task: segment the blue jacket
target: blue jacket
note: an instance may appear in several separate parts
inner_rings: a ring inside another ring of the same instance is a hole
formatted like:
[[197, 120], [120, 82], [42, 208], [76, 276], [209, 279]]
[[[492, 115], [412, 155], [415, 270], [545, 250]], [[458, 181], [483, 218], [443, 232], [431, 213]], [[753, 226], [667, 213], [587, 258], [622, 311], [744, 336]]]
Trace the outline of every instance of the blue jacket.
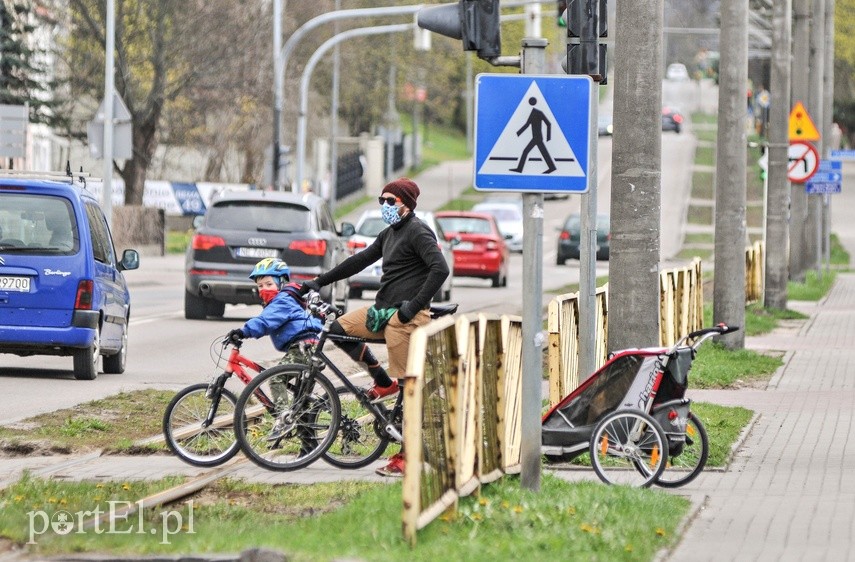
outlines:
[[242, 329], [245, 335], [254, 338], [259, 338], [265, 335], [269, 335], [276, 349], [280, 351], [287, 351], [290, 345], [298, 341], [317, 337], [322, 328], [321, 320], [309, 314], [287, 291], [283, 290], [265, 307], [259, 315], [247, 321]]

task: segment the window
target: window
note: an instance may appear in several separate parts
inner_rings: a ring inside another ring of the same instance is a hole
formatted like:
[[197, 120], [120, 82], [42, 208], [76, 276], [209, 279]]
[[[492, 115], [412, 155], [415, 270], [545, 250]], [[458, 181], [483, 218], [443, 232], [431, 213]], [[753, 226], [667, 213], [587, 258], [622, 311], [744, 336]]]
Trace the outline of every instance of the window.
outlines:
[[311, 230], [311, 216], [307, 207], [284, 204], [255, 201], [226, 201], [209, 209], [206, 221], [208, 227], [225, 230], [282, 232], [305, 232]]
[[90, 226], [90, 232], [93, 249], [93, 256], [96, 261], [107, 264], [114, 264], [114, 251], [107, 224], [105, 219], [99, 207], [93, 203], [86, 203], [86, 212]]
[[79, 237], [77, 225], [70, 201], [60, 197], [11, 193], [0, 194], [0, 246], [11, 248], [27, 248], [28, 253], [72, 255], [79, 250]]

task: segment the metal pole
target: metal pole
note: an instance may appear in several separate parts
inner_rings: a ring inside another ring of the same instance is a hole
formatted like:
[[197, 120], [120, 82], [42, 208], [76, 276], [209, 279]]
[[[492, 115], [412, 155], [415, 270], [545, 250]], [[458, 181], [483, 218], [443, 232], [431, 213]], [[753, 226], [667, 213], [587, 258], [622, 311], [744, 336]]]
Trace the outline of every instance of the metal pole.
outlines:
[[[591, 143], [588, 167], [590, 191], [581, 195], [579, 314], [579, 371], [583, 376], [595, 372], [597, 363], [596, 350], [596, 285], [597, 197], [597, 141]], [[580, 23], [580, 55], [574, 59], [575, 63], [568, 70], [568, 74], [587, 75], [592, 69], [599, 73], [598, 36], [599, 25], [598, 0], [577, 0], [574, 13], [567, 15]], [[592, 103], [591, 124], [592, 130], [596, 125], [598, 118], [597, 103]], [[598, 98], [592, 95], [593, 101]]]
[[302, 74], [300, 86], [300, 106], [298, 118], [296, 165], [296, 185], [301, 186], [303, 181], [306, 138], [306, 129], [309, 81], [316, 65], [326, 52], [335, 45], [349, 38], [407, 31], [415, 27], [414, 23], [400, 24], [351, 29], [334, 36], [322, 44], [311, 56]]
[[[281, 140], [281, 123], [280, 117], [282, 109], [282, 98], [277, 96], [274, 100], [273, 125], [272, 168], [271, 183], [274, 190], [280, 190], [280, 176]], [[282, 82], [283, 74], [277, 71], [281, 64], [282, 18], [282, 0], [274, 0], [273, 13], [273, 40], [274, 72], [274, 90], [279, 93], [283, 88]]]
[[112, 228], [112, 180], [113, 152], [114, 105], [113, 101], [115, 88], [114, 81], [115, 21], [115, 0], [107, 0], [106, 13], [105, 68], [104, 113], [104, 144], [103, 148], [104, 168], [103, 188], [101, 200], [101, 205], [107, 222]]
[[[340, 79], [340, 51], [339, 46], [337, 43], [334, 48], [333, 59], [333, 73], [331, 114], [330, 157], [329, 196], [328, 200], [330, 211], [334, 216], [337, 201], [337, 170], [338, 148], [337, 142], [338, 134], [338, 117], [339, 101]], [[336, 0], [335, 7], [336, 11], [340, 10], [341, 4], [341, 0]], [[335, 34], [339, 34], [339, 25], [336, 21], [335, 30]]]
[[[541, 475], [541, 449], [542, 349], [544, 338], [542, 329], [543, 313], [542, 309], [543, 199], [543, 193], [523, 193], [523, 241], [522, 340], [521, 455], [521, 487], [539, 491]], [[522, 42], [522, 57], [521, 74], [545, 74], [545, 49], [549, 41], [539, 38], [524, 38]]]

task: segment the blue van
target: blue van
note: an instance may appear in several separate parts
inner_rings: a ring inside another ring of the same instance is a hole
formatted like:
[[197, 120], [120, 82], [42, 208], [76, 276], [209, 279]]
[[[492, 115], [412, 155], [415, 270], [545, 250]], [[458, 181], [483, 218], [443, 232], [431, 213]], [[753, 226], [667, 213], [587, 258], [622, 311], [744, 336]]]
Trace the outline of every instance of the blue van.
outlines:
[[134, 250], [126, 250], [118, 262], [108, 224], [95, 197], [86, 187], [87, 177], [68, 175], [0, 172], [0, 352], [22, 356], [37, 355], [73, 356], [74, 377], [83, 380], [95, 380], [101, 358], [104, 373], [123, 373], [126, 366], [130, 296], [122, 271], [138, 268], [140, 255]]

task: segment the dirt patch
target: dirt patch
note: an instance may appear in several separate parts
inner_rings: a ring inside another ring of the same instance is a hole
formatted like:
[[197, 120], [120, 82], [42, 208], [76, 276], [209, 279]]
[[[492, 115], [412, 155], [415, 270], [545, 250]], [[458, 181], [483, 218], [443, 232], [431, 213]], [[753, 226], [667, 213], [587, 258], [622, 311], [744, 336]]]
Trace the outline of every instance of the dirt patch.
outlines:
[[41, 456], [58, 455], [67, 455], [73, 452], [70, 447], [58, 445], [50, 443], [37, 441], [4, 441], [0, 440], [0, 456], [7, 457]]
[[347, 503], [339, 500], [332, 500], [325, 503], [323, 507], [311, 506], [294, 506], [272, 501], [260, 501], [257, 493], [242, 491], [215, 489], [204, 489], [191, 497], [196, 507], [203, 506], [211, 506], [224, 503], [228, 505], [250, 509], [254, 511], [296, 519], [316, 516], [335, 511]]

